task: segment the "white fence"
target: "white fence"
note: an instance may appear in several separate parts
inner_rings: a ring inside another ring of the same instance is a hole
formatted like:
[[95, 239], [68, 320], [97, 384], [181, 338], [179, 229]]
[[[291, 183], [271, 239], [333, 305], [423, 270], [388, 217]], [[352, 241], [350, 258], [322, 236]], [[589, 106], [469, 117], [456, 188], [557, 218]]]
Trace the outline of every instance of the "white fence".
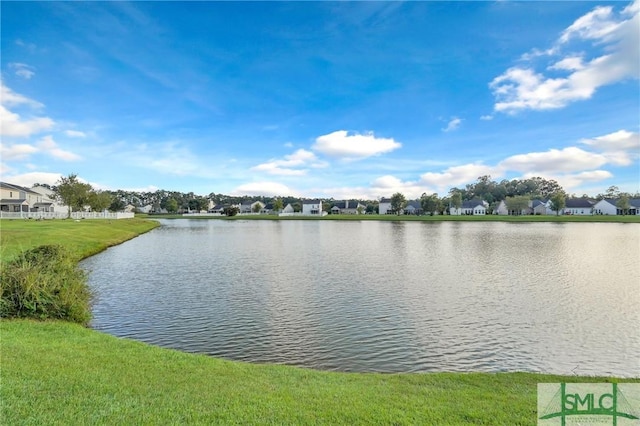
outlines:
[[[65, 219], [68, 217], [68, 213], [64, 212], [10, 212], [0, 211], [0, 219]], [[71, 212], [71, 219], [125, 219], [134, 218], [134, 213], [118, 212], [114, 213], [110, 212]]]

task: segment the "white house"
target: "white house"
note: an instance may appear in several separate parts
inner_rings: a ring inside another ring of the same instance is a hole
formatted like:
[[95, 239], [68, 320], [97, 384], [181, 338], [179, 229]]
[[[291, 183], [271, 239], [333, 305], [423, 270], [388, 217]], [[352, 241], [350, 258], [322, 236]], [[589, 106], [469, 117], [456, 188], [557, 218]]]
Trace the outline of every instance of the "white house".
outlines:
[[350, 200], [352, 201], [347, 200], [343, 201], [339, 201], [335, 202], [333, 207], [331, 209], [331, 214], [359, 214], [365, 210], [366, 206], [362, 204], [358, 201]]
[[34, 190], [34, 188], [27, 188], [4, 182], [0, 182], [0, 210], [7, 212], [54, 212], [53, 208], [55, 201], [42, 193]]
[[261, 211], [265, 206], [265, 204], [259, 201], [247, 201], [249, 202], [245, 202], [241, 203], [240, 208], [240, 213], [244, 214], [253, 213], [257, 213]]
[[[603, 199], [599, 201], [593, 205], [593, 214], [604, 215], [621, 215], [622, 211], [616, 206], [619, 201], [619, 197], [618, 199]], [[629, 199], [629, 204], [630, 208], [627, 214], [634, 215], [640, 215], [640, 199]]]
[[567, 199], [565, 202], [564, 215], [593, 215], [594, 202], [586, 198], [574, 198], [572, 199]]
[[291, 204], [287, 204], [282, 211], [282, 213], [290, 214], [294, 213], [294, 209]]
[[390, 214], [392, 213], [391, 204], [391, 199], [389, 198], [381, 198], [379, 202], [379, 208], [378, 210], [379, 214]]
[[472, 200], [468, 201], [464, 201], [460, 208], [451, 207], [450, 211], [450, 215], [485, 215], [488, 207], [488, 203], [483, 200]]
[[318, 199], [311, 200], [304, 200], [302, 203], [302, 215], [322, 215], [323, 212], [322, 207], [322, 201]]

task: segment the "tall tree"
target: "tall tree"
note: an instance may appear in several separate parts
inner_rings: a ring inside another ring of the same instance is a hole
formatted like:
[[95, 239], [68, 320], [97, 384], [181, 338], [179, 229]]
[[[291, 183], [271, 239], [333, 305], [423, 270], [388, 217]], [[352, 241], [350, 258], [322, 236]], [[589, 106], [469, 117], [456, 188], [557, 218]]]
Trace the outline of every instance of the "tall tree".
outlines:
[[112, 203], [113, 199], [111, 195], [107, 192], [103, 191], [91, 191], [88, 196], [88, 204], [93, 212], [101, 212], [108, 208]]
[[173, 198], [169, 198], [166, 202], [165, 207], [169, 213], [176, 213], [178, 210], [178, 204], [177, 200]]
[[561, 210], [565, 207], [566, 203], [565, 195], [564, 192], [558, 192], [554, 193], [550, 198], [551, 205], [550, 206], [553, 211], [555, 211], [557, 216], [558, 216]]
[[512, 196], [514, 197], [509, 197], [504, 200], [509, 210], [514, 212], [515, 215], [521, 215], [523, 210], [529, 207], [529, 203], [530, 199], [526, 196]]
[[395, 214], [399, 215], [406, 206], [407, 202], [405, 197], [402, 193], [396, 192], [398, 193], [393, 194], [391, 198], [391, 209]]
[[91, 185], [79, 181], [76, 174], [71, 174], [66, 177], [61, 177], [56, 183], [56, 196], [62, 203], [68, 206], [68, 217], [70, 218], [73, 209], [80, 210], [87, 204], [89, 193], [92, 189]]
[[283, 207], [283, 202], [281, 198], [277, 198], [273, 200], [273, 209], [276, 213], [280, 213], [282, 211]]
[[450, 206], [459, 210], [461, 208], [462, 204], [462, 195], [459, 191], [455, 191], [451, 194], [450, 201]]
[[621, 210], [623, 216], [624, 215], [628, 214], [630, 207], [629, 197], [626, 195], [622, 195], [619, 199], [616, 204], [616, 207]]
[[430, 195], [423, 193], [420, 199], [420, 204], [424, 212], [428, 212], [431, 216], [439, 209], [440, 205], [440, 200], [437, 193], [434, 193]]

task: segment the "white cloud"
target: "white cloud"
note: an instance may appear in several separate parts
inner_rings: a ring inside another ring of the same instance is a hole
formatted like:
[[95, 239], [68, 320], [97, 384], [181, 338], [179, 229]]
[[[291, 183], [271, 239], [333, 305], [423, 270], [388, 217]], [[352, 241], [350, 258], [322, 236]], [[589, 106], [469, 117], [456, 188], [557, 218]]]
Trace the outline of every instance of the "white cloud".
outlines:
[[450, 167], [441, 172], [429, 172], [425, 173], [420, 176], [420, 183], [427, 186], [442, 189], [467, 183], [474, 181], [480, 176], [486, 175], [490, 175], [495, 178], [502, 174], [499, 168], [476, 163]]
[[275, 182], [254, 182], [241, 185], [231, 191], [231, 195], [240, 196], [244, 195], [263, 196], [298, 196], [297, 192], [283, 184]]
[[401, 144], [390, 138], [376, 138], [372, 132], [367, 134], [349, 134], [344, 130], [340, 130], [329, 134], [318, 137], [312, 148], [317, 151], [329, 156], [350, 159], [362, 158], [379, 155], [392, 151], [401, 147]]
[[80, 156], [69, 151], [65, 151], [58, 147], [57, 143], [54, 141], [52, 136], [49, 135], [44, 137], [38, 142], [37, 147], [42, 151], [50, 155], [55, 158], [65, 161], [76, 161], [81, 159]]
[[613, 133], [590, 139], [582, 139], [580, 142], [602, 152], [609, 162], [613, 164], [624, 166], [630, 165], [632, 162], [640, 157], [640, 133], [635, 133], [624, 130], [620, 130]]
[[0, 135], [4, 136], [25, 137], [51, 129], [55, 123], [50, 117], [32, 117], [24, 120], [20, 115], [9, 110], [6, 106], [17, 106], [24, 105], [35, 110], [44, 106], [40, 103], [20, 94], [15, 93], [0, 80], [0, 100], [2, 104], [0, 106]]
[[21, 63], [9, 63], [9, 68], [13, 69], [16, 75], [22, 78], [27, 79], [31, 79], [35, 74], [35, 68], [27, 64]]
[[0, 134], [4, 136], [25, 137], [51, 129], [55, 124], [53, 120], [47, 117], [40, 117], [24, 120], [17, 114], [10, 111], [3, 106], [0, 105], [0, 121], [2, 124]]
[[547, 68], [553, 70], [566, 70], [571, 71], [584, 69], [583, 58], [579, 56], [573, 56], [569, 57], [566, 57], [552, 65]]
[[81, 131], [71, 130], [67, 130], [64, 132], [67, 136], [72, 137], [82, 138], [86, 137], [86, 135], [85, 133]]
[[480, 117], [481, 120], [488, 121], [493, 120], [493, 115], [484, 115]]
[[17, 105], [24, 104], [28, 105], [33, 108], [40, 108], [44, 105], [40, 103], [20, 94], [15, 93], [0, 80], [0, 100], [3, 105], [13, 106]]
[[305, 167], [321, 168], [327, 165], [325, 162], [320, 162], [313, 152], [302, 149], [299, 149], [292, 154], [285, 155], [283, 160], [277, 160], [273, 159], [266, 163], [262, 163], [250, 169], [253, 171], [259, 171], [274, 175], [295, 176], [300, 176], [305, 175], [308, 171]]
[[17, 185], [27, 187], [32, 187], [36, 183], [55, 185], [58, 180], [63, 176], [58, 173], [36, 172], [30, 172], [28, 173], [20, 174], [8, 176], [5, 179], [10, 182]]
[[601, 49], [589, 61], [570, 53], [558, 60], [548, 68], [569, 73], [560, 77], [548, 77], [536, 71], [533, 65], [512, 67], [496, 78], [489, 85], [496, 99], [494, 110], [500, 112], [514, 113], [526, 109], [541, 110], [561, 108], [572, 102], [591, 98], [598, 88], [628, 79], [637, 79], [640, 68], [640, 55], [638, 47], [640, 43], [640, 19], [638, 2], [626, 8], [616, 17], [612, 7], [598, 7], [578, 19], [563, 32], [553, 48], [523, 56], [526, 61], [539, 56], [557, 56], [573, 40], [580, 42], [591, 41], [594, 49]]
[[463, 120], [457, 117], [453, 117], [448, 123], [446, 127], [442, 129], [442, 131], [447, 132], [455, 130], [459, 127]]
[[507, 170], [538, 173], [558, 173], [573, 172], [581, 170], [598, 168], [607, 163], [607, 158], [603, 155], [585, 151], [577, 147], [568, 147], [560, 150], [556, 149], [551, 149], [545, 152], [535, 152], [511, 156], [499, 163], [498, 167]]
[[5, 160], [23, 160], [27, 159], [31, 155], [37, 153], [39, 150], [35, 147], [31, 145], [27, 144], [17, 144], [11, 145], [1, 144], [0, 149], [1, 157]]

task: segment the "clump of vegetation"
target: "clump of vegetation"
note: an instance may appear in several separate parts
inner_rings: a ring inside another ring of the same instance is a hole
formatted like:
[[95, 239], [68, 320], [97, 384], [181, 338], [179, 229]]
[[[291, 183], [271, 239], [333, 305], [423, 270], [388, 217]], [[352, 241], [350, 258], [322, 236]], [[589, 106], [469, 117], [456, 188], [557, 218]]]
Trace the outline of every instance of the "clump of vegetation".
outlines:
[[86, 282], [86, 274], [78, 266], [72, 255], [63, 247], [59, 245], [44, 245], [23, 252], [14, 259], [2, 265], [0, 273], [0, 317], [5, 318], [30, 318], [43, 320], [50, 319], [56, 319], [69, 321], [86, 325], [91, 320], [91, 308], [92, 294]]

